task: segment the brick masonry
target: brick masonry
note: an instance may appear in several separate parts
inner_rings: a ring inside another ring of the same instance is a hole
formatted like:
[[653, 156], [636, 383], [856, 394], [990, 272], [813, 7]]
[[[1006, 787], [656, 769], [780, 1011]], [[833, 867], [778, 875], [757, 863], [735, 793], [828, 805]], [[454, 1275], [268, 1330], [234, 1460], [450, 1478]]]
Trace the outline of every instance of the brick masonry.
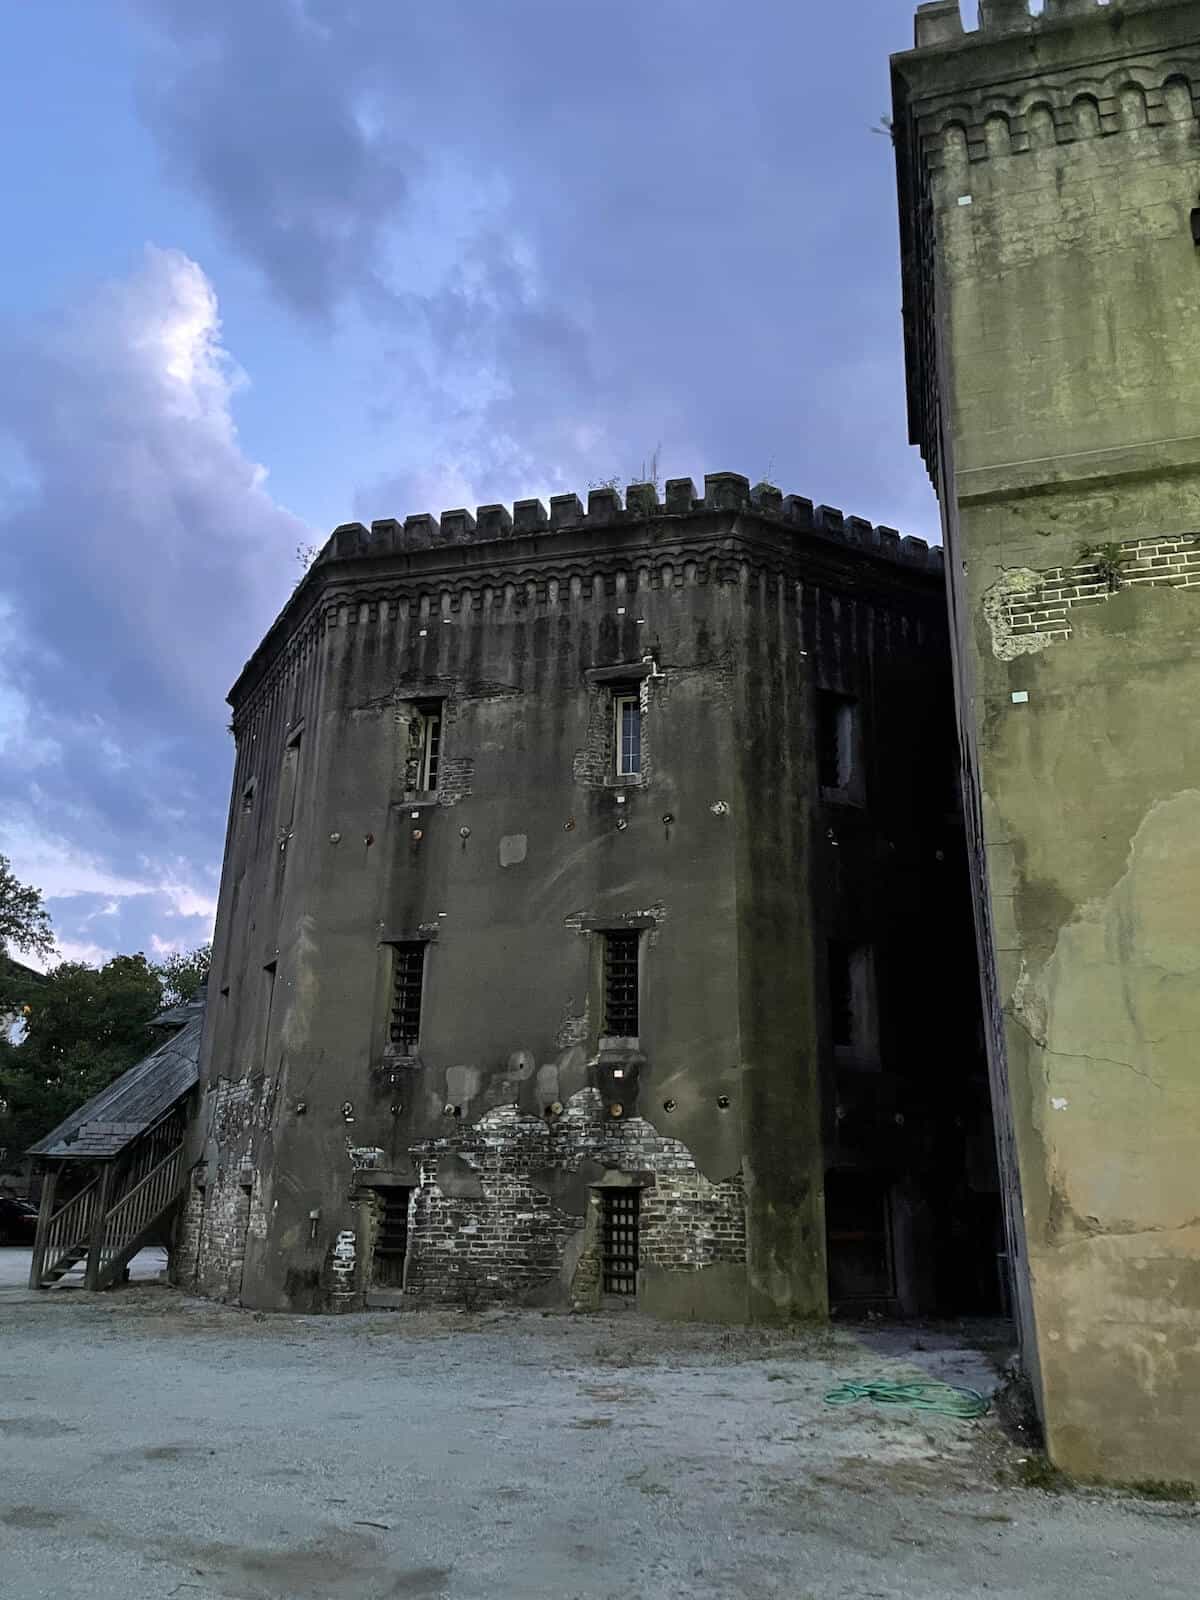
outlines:
[[223, 1153], [218, 1161], [203, 1161], [193, 1170], [189, 1192], [178, 1222], [171, 1255], [171, 1272], [174, 1283], [220, 1300], [237, 1300], [240, 1295], [247, 1238], [266, 1236], [266, 1217], [263, 1209], [261, 1176], [249, 1154], [254, 1131], [269, 1124], [273, 1103], [273, 1086], [263, 1076], [232, 1081], [222, 1077], [210, 1092], [205, 1112], [214, 1149]]
[[715, 1263], [744, 1263], [747, 1255], [742, 1175], [714, 1184], [701, 1174], [687, 1148], [640, 1118], [612, 1119], [598, 1091], [590, 1088], [573, 1095], [558, 1118], [542, 1120], [509, 1105], [492, 1109], [476, 1123], [413, 1147], [422, 1180], [412, 1199], [405, 1293], [418, 1302], [520, 1302], [563, 1295], [584, 1306], [597, 1300], [599, 1291], [599, 1188], [613, 1182], [632, 1182], [641, 1188], [640, 1263], [688, 1273]]
[[1117, 580], [1111, 583], [1103, 565], [1093, 557], [1067, 567], [1058, 567], [1030, 575], [1026, 585], [1009, 587], [1004, 597], [1003, 631], [1016, 647], [1013, 654], [1068, 640], [1072, 633], [1072, 613], [1080, 607], [1105, 603], [1119, 589], [1152, 586], [1200, 588], [1200, 535], [1176, 535], [1122, 542], [1115, 547], [1119, 553]]

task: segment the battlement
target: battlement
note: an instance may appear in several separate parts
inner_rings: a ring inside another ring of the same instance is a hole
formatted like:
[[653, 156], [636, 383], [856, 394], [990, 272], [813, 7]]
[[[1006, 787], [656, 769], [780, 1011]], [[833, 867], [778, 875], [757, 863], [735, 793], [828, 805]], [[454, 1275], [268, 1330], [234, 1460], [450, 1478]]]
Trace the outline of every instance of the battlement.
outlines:
[[691, 478], [666, 480], [661, 501], [655, 483], [630, 483], [623, 495], [612, 485], [590, 489], [585, 506], [576, 493], [551, 496], [549, 509], [538, 499], [516, 500], [510, 510], [502, 504], [447, 510], [440, 517], [426, 513], [405, 518], [344, 524], [334, 530], [313, 566], [356, 558], [375, 558], [454, 546], [480, 545], [577, 530], [603, 538], [617, 529], [716, 512], [742, 512], [807, 537], [836, 543], [938, 576], [942, 571], [942, 551], [919, 538], [901, 536], [899, 532], [812, 502], [763, 482], [752, 487], [747, 477], [725, 472], [705, 475], [703, 496], [698, 496]]
[[969, 36], [1010, 34], [1029, 31], [1066, 20], [1103, 14], [1106, 9], [1124, 14], [1127, 10], [1150, 10], [1168, 3], [1172, 0], [1124, 0], [1119, 7], [1108, 0], [1043, 0], [1041, 7], [1035, 7], [1034, 0], [978, 0], [978, 28], [971, 31], [964, 27], [959, 0], [932, 0], [917, 7], [915, 22], [915, 44], [917, 49], [953, 43]]

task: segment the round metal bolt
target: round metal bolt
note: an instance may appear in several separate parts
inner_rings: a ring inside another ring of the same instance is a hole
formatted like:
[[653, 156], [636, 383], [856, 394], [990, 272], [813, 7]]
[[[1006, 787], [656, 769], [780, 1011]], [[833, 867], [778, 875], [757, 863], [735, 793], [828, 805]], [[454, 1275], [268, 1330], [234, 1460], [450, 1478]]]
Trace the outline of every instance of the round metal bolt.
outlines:
[[718, 1107], [722, 1109], [728, 1109], [731, 1103], [729, 1095], [719, 1095], [717, 1101]]
[[618, 1119], [622, 1117], [624, 1113], [624, 1108], [620, 1103], [616, 1102], [609, 1105], [609, 1113], [611, 1117]]

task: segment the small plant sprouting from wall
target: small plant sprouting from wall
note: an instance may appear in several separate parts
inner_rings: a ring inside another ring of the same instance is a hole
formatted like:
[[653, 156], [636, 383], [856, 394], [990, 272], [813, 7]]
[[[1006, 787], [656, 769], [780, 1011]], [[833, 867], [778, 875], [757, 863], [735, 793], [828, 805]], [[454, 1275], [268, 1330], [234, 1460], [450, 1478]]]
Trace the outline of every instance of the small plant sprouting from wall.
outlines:
[[1119, 544], [1112, 542], [1102, 544], [1081, 546], [1077, 553], [1077, 563], [1086, 562], [1096, 567], [1100, 580], [1105, 582], [1110, 592], [1119, 590], [1122, 580], [1122, 567], [1126, 557]]

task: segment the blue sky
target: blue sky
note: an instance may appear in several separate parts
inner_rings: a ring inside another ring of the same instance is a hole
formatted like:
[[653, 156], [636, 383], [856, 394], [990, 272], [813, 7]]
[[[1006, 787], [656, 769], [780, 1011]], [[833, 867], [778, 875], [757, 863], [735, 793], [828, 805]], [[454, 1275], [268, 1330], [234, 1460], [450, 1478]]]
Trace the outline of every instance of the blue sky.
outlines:
[[891, 144], [873, 130], [889, 107], [887, 54], [911, 44], [911, 0], [805, 5], [795, 0], [440, 0], [437, 6], [404, 0], [59, 0], [6, 6], [0, 156], [9, 245], [0, 274], [0, 851], [46, 894], [63, 954], [96, 962], [117, 951], [186, 949], [209, 935], [218, 881], [232, 753], [224, 694], [300, 574], [295, 552], [339, 523], [575, 490], [614, 475], [631, 482], [657, 448], [664, 477], [730, 469], [933, 539], [937, 512], [905, 425]]

